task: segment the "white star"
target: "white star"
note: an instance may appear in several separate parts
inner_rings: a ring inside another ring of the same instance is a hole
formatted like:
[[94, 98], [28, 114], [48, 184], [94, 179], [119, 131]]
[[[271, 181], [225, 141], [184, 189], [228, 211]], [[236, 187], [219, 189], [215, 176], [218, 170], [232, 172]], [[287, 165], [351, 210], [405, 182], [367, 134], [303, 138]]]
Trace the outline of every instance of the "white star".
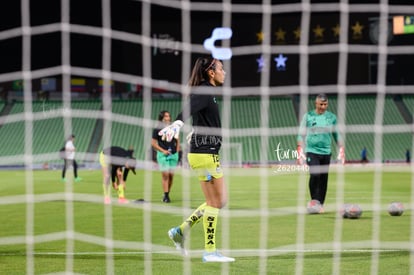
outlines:
[[265, 67], [266, 63], [265, 65], [265, 61], [262, 55], [261, 54], [260, 58], [256, 59], [256, 60], [258, 64], [258, 72], [262, 72]]
[[276, 68], [279, 70], [284, 70], [286, 67], [286, 61], [288, 58], [283, 56], [283, 54], [279, 54], [279, 56], [275, 58], [274, 59], [275, 63], [276, 61]]

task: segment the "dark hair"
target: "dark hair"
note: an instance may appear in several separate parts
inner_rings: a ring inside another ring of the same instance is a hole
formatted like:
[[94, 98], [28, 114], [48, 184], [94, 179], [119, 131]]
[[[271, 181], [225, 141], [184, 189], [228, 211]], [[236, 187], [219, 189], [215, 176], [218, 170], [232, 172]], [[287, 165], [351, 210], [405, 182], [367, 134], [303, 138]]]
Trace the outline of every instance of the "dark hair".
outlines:
[[170, 113], [166, 110], [164, 110], [160, 112], [158, 116], [158, 120], [161, 121], [162, 121], [166, 113]]
[[318, 99], [323, 102], [325, 102], [329, 99], [328, 98], [326, 94], [319, 94], [318, 96], [317, 94], [316, 100], [318, 100]]
[[208, 73], [209, 69], [214, 71], [216, 69], [217, 59], [210, 57], [205, 57], [203, 58], [198, 58], [195, 63], [193, 68], [191, 74], [189, 81], [189, 86], [199, 86], [202, 82], [207, 81], [208, 81]]

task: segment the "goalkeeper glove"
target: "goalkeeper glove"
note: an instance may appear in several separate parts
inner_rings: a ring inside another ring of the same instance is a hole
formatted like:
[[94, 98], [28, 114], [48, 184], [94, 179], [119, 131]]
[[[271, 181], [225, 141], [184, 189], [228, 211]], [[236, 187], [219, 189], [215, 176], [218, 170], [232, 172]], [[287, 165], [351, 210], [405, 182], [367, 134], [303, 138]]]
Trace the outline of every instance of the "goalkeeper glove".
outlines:
[[345, 162], [345, 150], [343, 146], [340, 146], [338, 154], [337, 159], [341, 164], [344, 164]]
[[178, 139], [179, 137], [180, 128], [184, 125], [183, 121], [179, 120], [177, 120], [172, 123], [172, 124], [167, 126], [159, 131], [158, 135], [162, 137], [162, 140], [166, 140], [168, 142], [172, 141], [173, 137], [174, 138]]
[[306, 157], [301, 146], [299, 144], [297, 147], [297, 162], [299, 165], [303, 165], [304, 163], [305, 160], [306, 162]]

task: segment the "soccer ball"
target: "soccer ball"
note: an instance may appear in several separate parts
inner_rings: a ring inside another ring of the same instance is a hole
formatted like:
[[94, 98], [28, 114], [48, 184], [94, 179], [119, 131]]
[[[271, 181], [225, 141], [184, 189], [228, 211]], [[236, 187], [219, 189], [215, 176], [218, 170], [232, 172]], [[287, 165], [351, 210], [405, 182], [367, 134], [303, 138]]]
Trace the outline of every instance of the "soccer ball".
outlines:
[[357, 204], [344, 204], [344, 205], [340, 211], [341, 215], [343, 218], [356, 219], [360, 218], [363, 212], [361, 207]]
[[345, 204], [340, 208], [340, 212], [339, 210], [341, 216], [344, 218], [348, 218], [347, 213], [348, 212], [346, 212], [350, 205], [351, 204]]
[[402, 203], [400, 202], [393, 202], [389, 205], [388, 209], [388, 213], [392, 216], [400, 216], [402, 215], [404, 211], [404, 207]]
[[320, 202], [317, 200], [311, 200], [307, 205], [307, 212], [310, 214], [319, 214], [321, 210], [322, 206]]

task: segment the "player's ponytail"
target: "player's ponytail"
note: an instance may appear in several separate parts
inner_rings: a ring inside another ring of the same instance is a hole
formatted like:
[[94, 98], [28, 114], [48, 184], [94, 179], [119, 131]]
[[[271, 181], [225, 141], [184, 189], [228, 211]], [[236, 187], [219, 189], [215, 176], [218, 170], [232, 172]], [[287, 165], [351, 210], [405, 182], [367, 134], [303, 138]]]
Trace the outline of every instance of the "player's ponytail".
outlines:
[[205, 57], [203, 58], [198, 58], [195, 63], [193, 68], [192, 71], [189, 82], [189, 86], [199, 86], [202, 82], [209, 81], [208, 76], [208, 71], [211, 70], [215, 70], [217, 60], [213, 58], [209, 57]]

